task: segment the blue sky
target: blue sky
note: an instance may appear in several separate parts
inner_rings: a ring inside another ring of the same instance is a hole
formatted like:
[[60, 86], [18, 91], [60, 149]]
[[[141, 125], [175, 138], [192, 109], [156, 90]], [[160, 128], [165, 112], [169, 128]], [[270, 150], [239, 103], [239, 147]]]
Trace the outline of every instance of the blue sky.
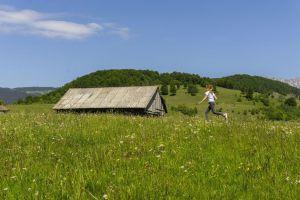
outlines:
[[0, 66], [1, 72], [0, 87], [37, 86], [60, 86], [77, 77], [97, 70], [113, 68], [125, 68], [150, 69], [165, 72], [177, 71], [197, 73], [202, 76], [219, 77], [238, 73], [242, 73], [289, 78], [300, 76], [300, 1], [294, 0], [194, 0], [179, 1], [173, 0], [154, 0], [150, 1], [142, 0], [112, 0], [108, 1], [96, 0], [44, 0], [0, 0]]

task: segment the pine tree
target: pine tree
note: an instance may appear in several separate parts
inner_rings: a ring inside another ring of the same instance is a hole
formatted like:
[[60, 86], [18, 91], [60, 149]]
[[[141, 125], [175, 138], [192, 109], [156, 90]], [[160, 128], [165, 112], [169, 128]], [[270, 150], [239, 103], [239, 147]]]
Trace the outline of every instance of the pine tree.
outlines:
[[193, 96], [196, 96], [197, 92], [198, 94], [198, 89], [196, 85], [192, 84], [188, 85], [188, 87], [187, 92]]
[[169, 93], [168, 85], [164, 84], [163, 86], [162, 84], [161, 90], [161, 94], [164, 95], [168, 95]]
[[171, 96], [175, 96], [177, 91], [176, 87], [174, 83], [171, 83], [170, 86], [170, 90]]
[[249, 89], [246, 91], [245, 98], [249, 100], [253, 100], [253, 93], [254, 93], [252, 89]]

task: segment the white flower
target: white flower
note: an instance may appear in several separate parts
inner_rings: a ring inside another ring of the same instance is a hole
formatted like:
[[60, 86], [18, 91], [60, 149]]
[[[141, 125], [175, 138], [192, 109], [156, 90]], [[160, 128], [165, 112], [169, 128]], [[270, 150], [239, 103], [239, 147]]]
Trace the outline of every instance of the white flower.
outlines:
[[104, 194], [103, 197], [103, 199], [108, 199], [108, 195], [106, 194]]

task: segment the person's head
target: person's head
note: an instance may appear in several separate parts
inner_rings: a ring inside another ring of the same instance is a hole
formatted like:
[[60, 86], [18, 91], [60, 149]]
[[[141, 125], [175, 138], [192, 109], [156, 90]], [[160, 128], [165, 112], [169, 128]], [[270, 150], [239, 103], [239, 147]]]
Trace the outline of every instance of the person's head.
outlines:
[[213, 86], [209, 84], [210, 85], [206, 85], [206, 90], [208, 91], [212, 91], [213, 90]]

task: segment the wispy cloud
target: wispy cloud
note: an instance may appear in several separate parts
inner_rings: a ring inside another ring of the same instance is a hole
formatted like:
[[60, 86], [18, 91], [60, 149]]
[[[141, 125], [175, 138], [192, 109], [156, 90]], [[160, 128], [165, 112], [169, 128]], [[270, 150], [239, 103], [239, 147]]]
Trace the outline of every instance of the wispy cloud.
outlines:
[[28, 34], [37, 35], [50, 38], [75, 39], [81, 39], [89, 37], [96, 34], [102, 33], [106, 33], [116, 35], [122, 38], [129, 38], [130, 31], [128, 27], [123, 27], [118, 25], [114, 23], [88, 23], [86, 24], [73, 22], [71, 21], [59, 20], [55, 14], [51, 14], [43, 13], [32, 10], [17, 10], [11, 7], [5, 6], [0, 6], [0, 33], [7, 33]]

